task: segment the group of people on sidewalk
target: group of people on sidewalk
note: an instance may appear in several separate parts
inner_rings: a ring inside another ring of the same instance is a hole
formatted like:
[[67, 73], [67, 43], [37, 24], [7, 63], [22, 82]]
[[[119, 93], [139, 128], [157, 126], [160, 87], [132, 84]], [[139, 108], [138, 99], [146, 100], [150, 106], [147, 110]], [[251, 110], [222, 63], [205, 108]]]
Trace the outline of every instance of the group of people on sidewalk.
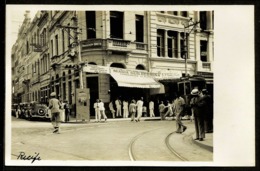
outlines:
[[100, 122], [102, 118], [102, 115], [103, 117], [106, 122], [107, 118], [107, 117], [105, 113], [105, 109], [104, 104], [101, 99], [97, 99], [95, 103], [94, 102], [95, 116], [95, 120], [96, 122]]
[[[112, 118], [120, 117], [127, 118], [131, 115], [130, 107], [131, 103], [136, 103], [136, 100], [134, 99], [131, 100], [130, 103], [126, 100], [123, 100], [123, 104], [121, 101], [119, 97], [114, 101], [116, 102], [111, 101], [109, 104], [109, 109], [112, 115]], [[149, 113], [150, 117], [155, 117], [154, 110], [154, 102], [151, 100], [149, 103]], [[140, 108], [138, 109], [142, 112], [140, 114], [142, 117], [142, 115], [147, 116], [147, 108], [144, 104], [143, 97], [141, 97], [142, 103], [142, 109]], [[122, 114], [122, 110], [123, 112], [123, 117]], [[115, 103], [115, 107], [114, 109], [114, 105]]]
[[[191, 93], [190, 108], [191, 106], [192, 116], [194, 118], [194, 122], [196, 134], [195, 140], [203, 141], [205, 137], [205, 133], [213, 133], [213, 101], [207, 90], [205, 88], [200, 92], [198, 88], [194, 88]], [[176, 133], [182, 133], [188, 128], [182, 122], [182, 117], [184, 116], [185, 100], [182, 98], [180, 93], [177, 93], [174, 100], [172, 102], [168, 101], [166, 106], [162, 100], [158, 107], [160, 114], [161, 120], [165, 120], [166, 116], [176, 116]], [[69, 117], [70, 109], [66, 101], [64, 103], [56, 98], [56, 93], [52, 92], [50, 96], [52, 97], [49, 101], [49, 108], [51, 111], [51, 121], [54, 128], [53, 133], [60, 133], [59, 127], [60, 129], [61, 118], [60, 111], [62, 108], [65, 112], [65, 122], [69, 121]], [[127, 118], [130, 117], [132, 122], [134, 121], [139, 122], [144, 112], [146, 112], [146, 109], [144, 105], [143, 96], [138, 100], [132, 99], [129, 105], [124, 99], [123, 104], [123, 118]], [[103, 116], [104, 120], [107, 121], [104, 104], [101, 99], [97, 99], [93, 106], [95, 110], [95, 121], [100, 122]], [[122, 108], [121, 100], [118, 97], [115, 101], [116, 110], [115, 110], [112, 100], [109, 104], [109, 109], [111, 113], [113, 118], [122, 116], [121, 112]], [[150, 117], [154, 117], [154, 102], [151, 100], [149, 103], [149, 111]]]
[[199, 140], [202, 141], [205, 137], [205, 133], [212, 133], [213, 131], [213, 102], [212, 97], [211, 97], [206, 89], [203, 89], [201, 92], [197, 87], [192, 90], [191, 94], [191, 98], [190, 103], [186, 105], [185, 100], [182, 98], [180, 93], [176, 94], [172, 104], [169, 100], [165, 106], [163, 100], [159, 106], [159, 108], [161, 119], [162, 120], [166, 120], [164, 119], [168, 116], [175, 116], [176, 118], [176, 133], [182, 133], [188, 128], [182, 123], [182, 119], [186, 114], [185, 109], [185, 105], [191, 106], [191, 115], [193, 115], [189, 117], [193, 118], [195, 127], [196, 136], [195, 140]]

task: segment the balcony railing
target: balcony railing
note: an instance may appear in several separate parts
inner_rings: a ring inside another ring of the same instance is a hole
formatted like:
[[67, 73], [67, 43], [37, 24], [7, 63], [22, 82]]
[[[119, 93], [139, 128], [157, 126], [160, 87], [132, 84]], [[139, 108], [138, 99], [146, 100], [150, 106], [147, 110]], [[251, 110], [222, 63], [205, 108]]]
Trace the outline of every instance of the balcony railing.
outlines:
[[87, 39], [89, 40], [85, 40], [81, 42], [81, 46], [83, 51], [91, 48], [101, 48], [105, 46], [105, 40], [101, 39]]
[[142, 51], [147, 50], [147, 44], [146, 44], [139, 42], [132, 42], [128, 40], [118, 39], [86, 39], [88, 40], [81, 41], [81, 45], [82, 51], [93, 49], [109, 50], [113, 51], [130, 52], [134, 50], [140, 50]]
[[209, 62], [203, 62], [202, 64], [202, 68], [206, 69], [210, 69], [211, 67], [211, 63]]
[[34, 84], [39, 82], [40, 80], [40, 76], [38, 75], [34, 76], [31, 78], [31, 83]]

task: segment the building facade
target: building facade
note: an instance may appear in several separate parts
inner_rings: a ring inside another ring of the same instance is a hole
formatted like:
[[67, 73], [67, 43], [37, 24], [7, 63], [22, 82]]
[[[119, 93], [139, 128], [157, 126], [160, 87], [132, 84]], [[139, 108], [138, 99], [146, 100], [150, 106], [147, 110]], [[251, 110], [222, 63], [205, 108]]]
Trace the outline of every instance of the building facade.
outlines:
[[171, 77], [163, 77], [155, 82], [161, 82], [165, 87], [165, 94], [178, 90], [165, 84], [163, 80], [171, 80], [170, 82], [177, 82], [183, 77], [198, 75], [207, 77], [208, 84], [212, 87], [214, 52], [213, 54], [214, 40], [214, 30], [213, 26], [214, 15], [213, 11], [38, 11], [32, 20], [30, 19], [29, 12], [27, 11], [16, 42], [12, 49], [12, 65], [13, 95], [16, 102], [23, 102], [36, 101], [46, 103], [51, 92], [55, 91], [57, 95], [60, 99], [67, 100], [71, 105], [75, 104], [76, 89], [82, 87], [90, 89], [90, 113], [93, 113], [92, 108], [93, 104], [96, 99], [102, 99], [106, 104], [118, 97], [123, 99], [138, 98], [143, 95], [147, 102], [153, 93], [151, 89], [140, 86], [119, 86], [118, 80], [110, 74], [95, 72], [97, 73], [82, 72], [82, 68], [89, 65], [94, 65], [112, 68], [118, 68], [136, 71], [136, 73], [142, 72], [153, 73], [161, 73], [164, 75], [171, 75]]

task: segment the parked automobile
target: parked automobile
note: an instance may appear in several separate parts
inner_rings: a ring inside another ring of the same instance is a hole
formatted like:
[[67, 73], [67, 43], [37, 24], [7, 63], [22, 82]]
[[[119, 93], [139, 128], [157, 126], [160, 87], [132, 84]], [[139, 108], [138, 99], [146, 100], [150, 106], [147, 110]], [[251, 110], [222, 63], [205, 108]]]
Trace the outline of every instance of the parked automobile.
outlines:
[[19, 104], [21, 113], [20, 114], [19, 118], [24, 118], [25, 120], [28, 116], [28, 112], [27, 112], [30, 106], [31, 105], [27, 102], [24, 102]]
[[32, 102], [31, 101], [29, 109], [28, 107], [27, 109], [27, 113], [28, 117], [26, 118], [29, 120], [33, 120], [31, 119], [35, 118], [50, 119], [51, 116], [50, 115], [49, 110], [46, 104], [41, 104], [37, 102]]
[[11, 108], [12, 114], [12, 116], [16, 116], [14, 117], [19, 118], [21, 117], [21, 113], [20, 104], [18, 104], [14, 103], [13, 105], [12, 103], [12, 110]]

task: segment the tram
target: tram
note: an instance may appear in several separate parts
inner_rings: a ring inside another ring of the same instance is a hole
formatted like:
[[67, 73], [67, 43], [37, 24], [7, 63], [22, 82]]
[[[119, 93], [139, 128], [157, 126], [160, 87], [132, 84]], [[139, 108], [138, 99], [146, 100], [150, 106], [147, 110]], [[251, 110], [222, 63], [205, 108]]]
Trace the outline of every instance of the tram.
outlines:
[[185, 101], [184, 114], [182, 115], [188, 115], [188, 116], [192, 115], [191, 110], [190, 103], [191, 97], [191, 93], [192, 89], [196, 88], [200, 90], [205, 89], [207, 88], [206, 81], [203, 77], [197, 76], [196, 75], [188, 78], [181, 79], [181, 81], [177, 82], [178, 86], [178, 90], [182, 95]]

